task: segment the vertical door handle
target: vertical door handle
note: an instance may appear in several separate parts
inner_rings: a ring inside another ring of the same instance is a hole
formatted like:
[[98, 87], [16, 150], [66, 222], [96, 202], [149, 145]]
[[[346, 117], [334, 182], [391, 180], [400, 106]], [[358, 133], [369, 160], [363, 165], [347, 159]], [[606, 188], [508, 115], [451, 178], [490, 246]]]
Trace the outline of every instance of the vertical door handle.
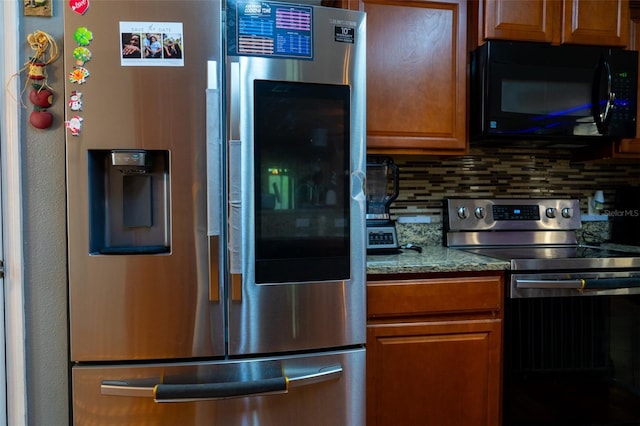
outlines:
[[221, 234], [222, 220], [223, 169], [222, 139], [221, 94], [218, 83], [217, 62], [209, 60], [208, 65], [209, 79], [206, 92], [206, 136], [207, 140], [206, 151], [207, 181], [207, 233], [209, 237], [209, 300], [213, 302], [220, 302], [220, 282], [219, 267], [220, 261], [219, 238]]

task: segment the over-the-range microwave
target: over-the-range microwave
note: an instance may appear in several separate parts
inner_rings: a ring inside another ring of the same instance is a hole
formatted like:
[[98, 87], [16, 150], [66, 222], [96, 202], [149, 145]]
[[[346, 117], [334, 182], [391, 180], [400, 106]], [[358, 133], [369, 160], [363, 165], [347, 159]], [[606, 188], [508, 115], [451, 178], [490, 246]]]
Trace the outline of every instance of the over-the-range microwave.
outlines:
[[540, 43], [500, 41], [488, 41], [472, 53], [471, 62], [470, 136], [472, 143], [481, 141], [490, 142], [503, 141], [510, 145], [520, 141], [526, 144], [537, 141], [541, 145], [571, 146], [588, 145], [604, 139], [633, 138], [636, 134], [638, 67], [638, 52], [606, 47], [567, 45], [552, 45]]

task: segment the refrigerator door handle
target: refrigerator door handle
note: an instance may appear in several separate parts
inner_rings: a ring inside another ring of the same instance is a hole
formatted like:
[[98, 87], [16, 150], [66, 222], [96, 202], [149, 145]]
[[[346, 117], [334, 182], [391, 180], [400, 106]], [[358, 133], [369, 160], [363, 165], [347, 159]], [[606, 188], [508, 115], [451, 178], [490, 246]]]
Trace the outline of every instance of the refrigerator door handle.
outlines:
[[104, 395], [153, 398], [158, 403], [224, 399], [287, 393], [290, 389], [339, 379], [343, 373], [342, 365], [332, 365], [311, 370], [307, 369], [296, 371], [293, 375], [251, 381], [212, 383], [180, 384], [173, 384], [155, 383], [159, 380], [150, 379], [120, 380], [103, 380], [101, 386], [101, 393]]
[[228, 147], [228, 184], [229, 188], [228, 203], [228, 261], [229, 272], [233, 275], [242, 275], [242, 270], [242, 213], [243, 208], [242, 201], [243, 188], [242, 181], [242, 141], [239, 128], [240, 118], [240, 65], [236, 62], [231, 62], [230, 67], [230, 107], [229, 115], [230, 123]]

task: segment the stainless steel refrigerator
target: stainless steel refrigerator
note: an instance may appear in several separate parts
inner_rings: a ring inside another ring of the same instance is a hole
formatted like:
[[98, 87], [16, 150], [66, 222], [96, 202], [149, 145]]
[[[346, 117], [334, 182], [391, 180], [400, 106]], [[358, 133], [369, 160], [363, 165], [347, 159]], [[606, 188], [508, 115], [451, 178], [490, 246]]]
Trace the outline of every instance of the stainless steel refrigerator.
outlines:
[[365, 321], [365, 14], [308, 4], [235, 0], [146, 1], [78, 0], [65, 4], [66, 132], [70, 319], [73, 423], [77, 425], [312, 425], [364, 425]]

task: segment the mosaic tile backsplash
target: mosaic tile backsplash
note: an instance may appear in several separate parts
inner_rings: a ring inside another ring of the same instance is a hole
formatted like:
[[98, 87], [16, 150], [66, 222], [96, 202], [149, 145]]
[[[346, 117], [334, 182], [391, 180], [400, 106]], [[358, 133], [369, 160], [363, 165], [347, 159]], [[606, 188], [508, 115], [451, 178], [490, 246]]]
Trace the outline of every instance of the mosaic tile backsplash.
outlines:
[[571, 162], [571, 150], [531, 150], [496, 148], [471, 148], [469, 155], [447, 158], [398, 156], [393, 158], [400, 170], [400, 190], [398, 198], [391, 206], [392, 219], [396, 219], [400, 216], [429, 216], [435, 222], [440, 222], [442, 217], [443, 199], [447, 197], [545, 198], [552, 197], [579, 199], [582, 213], [587, 214], [587, 198], [597, 190], [602, 190], [605, 198], [604, 209], [612, 209], [617, 187], [628, 185], [640, 185], [640, 165], [626, 162], [597, 162], [577, 163]]

